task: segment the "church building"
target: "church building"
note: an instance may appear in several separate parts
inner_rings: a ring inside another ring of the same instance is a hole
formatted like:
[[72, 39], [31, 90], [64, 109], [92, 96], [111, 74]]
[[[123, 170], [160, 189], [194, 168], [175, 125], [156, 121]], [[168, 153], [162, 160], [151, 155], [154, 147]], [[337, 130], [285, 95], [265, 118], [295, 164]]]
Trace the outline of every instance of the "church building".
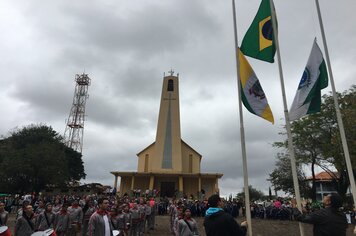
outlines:
[[[159, 191], [161, 197], [173, 197], [174, 195], [183, 196], [183, 194], [187, 196], [193, 195], [196, 198], [200, 198], [203, 194], [207, 197], [219, 191], [218, 184], [218, 179], [224, 175], [220, 173], [201, 173], [201, 167], [202, 155], [195, 150], [181, 139], [179, 100], [179, 82], [178, 75], [175, 77], [172, 71], [169, 76], [164, 76], [158, 121], [156, 137], [155, 141], [137, 154], [138, 160], [137, 172], [131, 172], [115, 171], [111, 172], [115, 177], [114, 187], [116, 188], [119, 195], [128, 194], [134, 190], [139, 189], [143, 191], [155, 189]], [[118, 177], [120, 177], [120, 184], [118, 188]]]

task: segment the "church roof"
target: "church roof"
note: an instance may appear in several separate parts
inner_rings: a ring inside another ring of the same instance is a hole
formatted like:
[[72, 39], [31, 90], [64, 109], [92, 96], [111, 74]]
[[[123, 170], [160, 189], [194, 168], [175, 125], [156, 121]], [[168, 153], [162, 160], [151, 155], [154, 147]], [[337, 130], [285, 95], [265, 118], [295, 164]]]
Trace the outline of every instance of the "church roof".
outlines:
[[200, 153], [199, 153], [189, 145], [181, 139], [182, 143], [184, 144], [193, 151], [200, 157], [201, 160], [202, 156]]
[[148, 146], [142, 150], [138, 153], [136, 155], [138, 156], [149, 148], [155, 144], [155, 142], [152, 143]]

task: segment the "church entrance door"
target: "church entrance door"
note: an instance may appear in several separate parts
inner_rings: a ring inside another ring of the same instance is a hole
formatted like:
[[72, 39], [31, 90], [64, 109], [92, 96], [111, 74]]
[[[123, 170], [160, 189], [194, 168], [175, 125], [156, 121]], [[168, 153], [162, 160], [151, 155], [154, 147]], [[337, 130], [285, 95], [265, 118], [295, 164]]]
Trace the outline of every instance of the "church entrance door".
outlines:
[[175, 192], [175, 182], [161, 182], [161, 197], [173, 197]]

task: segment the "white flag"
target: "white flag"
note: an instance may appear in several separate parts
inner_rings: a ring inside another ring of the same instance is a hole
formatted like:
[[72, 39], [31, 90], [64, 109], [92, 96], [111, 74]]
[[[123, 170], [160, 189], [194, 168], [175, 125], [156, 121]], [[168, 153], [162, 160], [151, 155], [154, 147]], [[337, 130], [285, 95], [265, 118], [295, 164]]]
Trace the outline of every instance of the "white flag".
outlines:
[[291, 121], [298, 119], [308, 114], [320, 112], [321, 102], [321, 89], [328, 87], [328, 78], [326, 66], [322, 53], [315, 40], [309, 57], [309, 58], [298, 87], [295, 97], [289, 112], [289, 117]]

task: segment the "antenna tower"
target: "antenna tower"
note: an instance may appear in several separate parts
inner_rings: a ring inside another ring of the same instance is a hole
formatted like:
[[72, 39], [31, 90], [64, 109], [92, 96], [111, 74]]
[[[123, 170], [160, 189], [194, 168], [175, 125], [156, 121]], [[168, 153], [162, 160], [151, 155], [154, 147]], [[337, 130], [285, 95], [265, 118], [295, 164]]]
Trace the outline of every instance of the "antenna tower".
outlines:
[[91, 80], [86, 73], [80, 75], [76, 73], [75, 78], [76, 83], [74, 95], [73, 102], [67, 122], [64, 135], [66, 145], [71, 148], [78, 152], [82, 153], [83, 141], [83, 137], [85, 114], [85, 106], [87, 98], [89, 97], [88, 92], [88, 88], [90, 84]]

